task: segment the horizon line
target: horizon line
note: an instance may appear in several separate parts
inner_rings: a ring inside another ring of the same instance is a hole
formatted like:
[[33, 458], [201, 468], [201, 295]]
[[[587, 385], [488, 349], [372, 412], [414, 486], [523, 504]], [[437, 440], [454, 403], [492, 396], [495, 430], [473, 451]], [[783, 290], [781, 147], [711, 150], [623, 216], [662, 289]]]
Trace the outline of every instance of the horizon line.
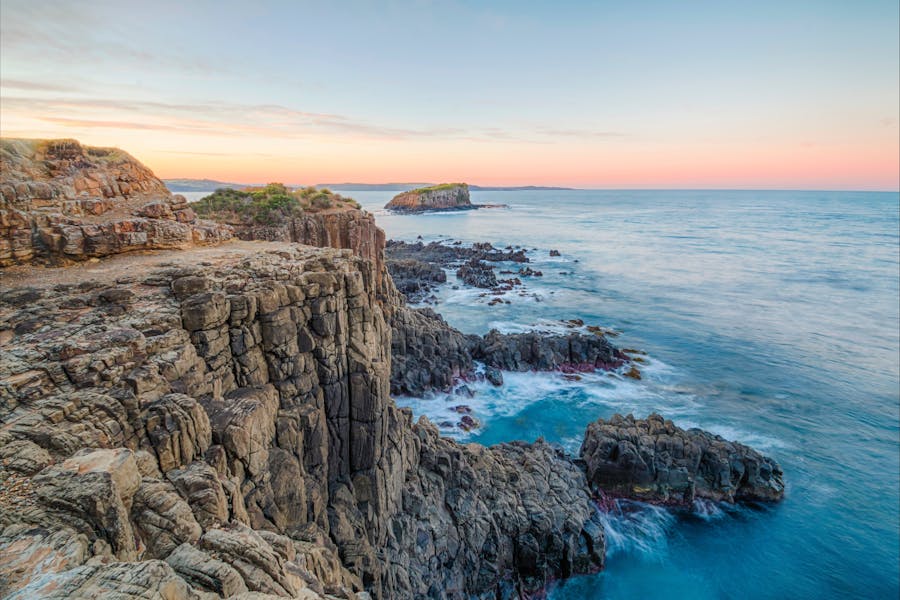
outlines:
[[[470, 186], [489, 188], [520, 187], [555, 188], [559, 191], [725, 191], [734, 192], [743, 191], [750, 192], [754, 191], [785, 192], [836, 192], [859, 193], [900, 193], [900, 187], [891, 189], [879, 188], [866, 189], [854, 188], [831, 189], [825, 188], [792, 188], [770, 187], [574, 187], [570, 185], [554, 184], [483, 184], [463, 182]], [[438, 185], [432, 182], [394, 182], [367, 183], [363, 182], [337, 182], [308, 184], [292, 183], [283, 185], [300, 187], [312, 185], [314, 187], [363, 185], [368, 186], [409, 185]], [[160, 177], [160, 181], [215, 181], [221, 183], [230, 183], [238, 185], [256, 186], [283, 182], [250, 183], [233, 181], [229, 182], [206, 178]]]

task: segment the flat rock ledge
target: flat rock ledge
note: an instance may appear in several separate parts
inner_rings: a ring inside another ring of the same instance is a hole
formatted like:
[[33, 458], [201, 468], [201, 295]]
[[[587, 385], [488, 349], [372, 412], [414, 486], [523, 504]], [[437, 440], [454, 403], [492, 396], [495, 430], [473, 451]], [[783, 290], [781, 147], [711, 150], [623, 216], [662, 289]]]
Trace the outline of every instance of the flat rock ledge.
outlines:
[[644, 419], [615, 415], [608, 420], [601, 419], [588, 426], [580, 454], [585, 463], [587, 476], [593, 488], [607, 494], [663, 504], [690, 505], [696, 499], [731, 502], [779, 501], [784, 495], [783, 473], [777, 462], [740, 443], [728, 441], [717, 435], [697, 429], [683, 430], [656, 413]]

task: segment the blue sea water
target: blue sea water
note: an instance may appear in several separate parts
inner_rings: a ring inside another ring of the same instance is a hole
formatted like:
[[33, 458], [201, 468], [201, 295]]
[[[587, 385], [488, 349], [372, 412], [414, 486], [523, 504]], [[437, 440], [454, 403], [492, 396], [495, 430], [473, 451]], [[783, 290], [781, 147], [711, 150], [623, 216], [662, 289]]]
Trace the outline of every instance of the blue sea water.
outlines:
[[[502, 389], [478, 384], [469, 403], [484, 427], [470, 434], [448, 429], [447, 434], [487, 444], [542, 436], [577, 452], [586, 423], [618, 412], [643, 417], [656, 410], [683, 426], [699, 426], [751, 445], [779, 460], [788, 486], [783, 503], [759, 509], [698, 504], [690, 515], [637, 504], [607, 515], [608, 563], [604, 573], [563, 581], [550, 591], [552, 600], [592, 598], [897, 598], [900, 554], [900, 222], [900, 195], [893, 193], [709, 191], [532, 191], [473, 193], [473, 202], [508, 204], [510, 208], [411, 216], [386, 214], [381, 209], [391, 192], [347, 192], [375, 215], [391, 239], [481, 241], [531, 248], [532, 266], [545, 276], [526, 279], [526, 295], [508, 294], [509, 303], [489, 307], [476, 290], [452, 289], [454, 277], [437, 292], [439, 313], [464, 332], [561, 328], [559, 320], [578, 318], [622, 332], [616, 344], [648, 351], [649, 361], [640, 382], [600, 373], [571, 382], [559, 374], [506, 374]], [[447, 399], [398, 399], [437, 422], [450, 417]]]

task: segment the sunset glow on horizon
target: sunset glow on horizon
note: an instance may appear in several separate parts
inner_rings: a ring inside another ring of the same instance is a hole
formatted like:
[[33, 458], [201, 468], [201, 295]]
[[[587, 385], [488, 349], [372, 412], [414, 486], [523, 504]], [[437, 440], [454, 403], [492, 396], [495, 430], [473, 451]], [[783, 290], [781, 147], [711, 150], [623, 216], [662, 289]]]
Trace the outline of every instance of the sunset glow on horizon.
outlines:
[[897, 2], [843, 3], [759, 3], [749, 6], [648, 4], [641, 10], [612, 3], [552, 5], [405, 2], [316, 5], [267, 3], [254, 7], [240, 3], [64, 3], [5, 0], [0, 7], [0, 132], [5, 137], [74, 138], [90, 145], [121, 147], [165, 178], [205, 178], [241, 183], [410, 182], [466, 181], [478, 185], [557, 185], [590, 188], [697, 188], [897, 190], [900, 185], [900, 51]]

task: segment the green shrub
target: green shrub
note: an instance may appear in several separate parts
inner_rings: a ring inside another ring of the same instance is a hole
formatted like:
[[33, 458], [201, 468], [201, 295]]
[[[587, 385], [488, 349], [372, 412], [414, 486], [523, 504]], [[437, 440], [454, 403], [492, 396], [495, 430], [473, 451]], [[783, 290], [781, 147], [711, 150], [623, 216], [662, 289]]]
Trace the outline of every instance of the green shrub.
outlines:
[[270, 183], [265, 186], [248, 188], [241, 190], [226, 188], [219, 189], [191, 205], [197, 214], [201, 216], [227, 222], [253, 223], [271, 225], [297, 216], [306, 211], [313, 212], [330, 209], [343, 204], [359, 209], [360, 205], [353, 199], [345, 198], [326, 189], [319, 190], [314, 187], [301, 188], [293, 191], [280, 183]]

